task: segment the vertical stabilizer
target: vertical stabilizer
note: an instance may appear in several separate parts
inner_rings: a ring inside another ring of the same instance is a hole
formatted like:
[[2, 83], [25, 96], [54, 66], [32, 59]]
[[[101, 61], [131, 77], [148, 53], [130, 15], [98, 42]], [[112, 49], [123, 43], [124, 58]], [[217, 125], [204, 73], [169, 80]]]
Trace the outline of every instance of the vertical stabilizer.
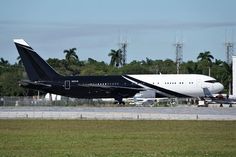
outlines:
[[15, 43], [17, 49], [23, 63], [29, 79], [32, 81], [52, 80], [55, 80], [59, 78], [61, 76], [56, 72], [55, 72], [53, 68], [44, 61], [23, 39], [14, 39], [14, 43]]

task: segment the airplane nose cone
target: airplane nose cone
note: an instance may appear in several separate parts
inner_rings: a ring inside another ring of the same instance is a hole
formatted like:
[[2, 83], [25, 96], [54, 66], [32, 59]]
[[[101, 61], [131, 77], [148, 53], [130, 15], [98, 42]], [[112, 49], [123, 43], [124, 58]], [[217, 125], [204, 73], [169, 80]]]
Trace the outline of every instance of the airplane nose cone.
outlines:
[[223, 91], [224, 87], [221, 83], [217, 83], [216, 88], [215, 89], [219, 92]]

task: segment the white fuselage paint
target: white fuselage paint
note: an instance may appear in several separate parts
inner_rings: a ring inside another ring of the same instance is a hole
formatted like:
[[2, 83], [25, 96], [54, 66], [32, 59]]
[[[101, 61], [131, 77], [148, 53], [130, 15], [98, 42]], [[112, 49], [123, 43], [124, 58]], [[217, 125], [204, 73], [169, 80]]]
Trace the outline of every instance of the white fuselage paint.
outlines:
[[[214, 94], [221, 92], [224, 88], [222, 84], [218, 82], [213, 78], [208, 76], [195, 74], [161, 74], [159, 75], [127, 75], [129, 76], [136, 79], [161, 88], [178, 93], [189, 96], [194, 97], [199, 97], [204, 96], [203, 88], [208, 88], [211, 93]], [[157, 94], [158, 93], [164, 95], [168, 97], [175, 97], [175, 95], [168, 94], [141, 84], [134, 81], [131, 82], [136, 83], [142, 86], [148, 90], [155, 90]]]

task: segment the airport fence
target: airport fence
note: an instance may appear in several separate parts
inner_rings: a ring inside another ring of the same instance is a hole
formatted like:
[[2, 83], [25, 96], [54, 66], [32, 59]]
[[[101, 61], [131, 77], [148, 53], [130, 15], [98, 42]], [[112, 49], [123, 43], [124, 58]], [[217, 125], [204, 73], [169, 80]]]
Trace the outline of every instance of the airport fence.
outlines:
[[[5, 97], [0, 97], [0, 106], [86, 106], [105, 107], [105, 106], [110, 107], [120, 106], [122, 105], [114, 104], [114, 100], [94, 99], [80, 99], [65, 97], [61, 97], [61, 99], [59, 100], [54, 101], [47, 99], [44, 97], [39, 97], [35, 96], [31, 97], [9, 97], [3, 96]], [[197, 104], [196, 99], [174, 98], [176, 99], [167, 99], [159, 101], [156, 101], [152, 103], [148, 103], [138, 104], [132, 100], [127, 98], [125, 106], [136, 106], [141, 107], [139, 106], [150, 107], [174, 107], [180, 105], [189, 105], [187, 106], [195, 105]]]
[[36, 97], [38, 96], [32, 97], [14, 97], [16, 96], [9, 97], [3, 96], [5, 97], [0, 97], [0, 106], [114, 106], [113, 102], [111, 101], [104, 101], [100, 99], [80, 99], [65, 97], [61, 97], [61, 99], [59, 100], [54, 101], [47, 99], [46, 99], [43, 97]]

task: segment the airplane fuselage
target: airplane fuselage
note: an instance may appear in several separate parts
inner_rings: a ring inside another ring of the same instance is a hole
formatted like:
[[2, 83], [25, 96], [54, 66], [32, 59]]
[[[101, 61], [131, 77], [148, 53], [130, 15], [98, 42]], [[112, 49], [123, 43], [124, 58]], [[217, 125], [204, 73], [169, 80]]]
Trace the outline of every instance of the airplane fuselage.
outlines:
[[206, 76], [202, 75], [190, 74], [181, 74], [177, 75], [173, 74], [172, 75], [166, 74], [160, 75], [151, 75], [130, 75], [108, 76], [68, 76], [62, 77], [52, 81], [38, 81], [33, 84], [28, 84], [24, 87], [40, 90], [51, 93], [78, 98], [120, 98], [120, 97], [124, 98], [133, 97], [137, 92], [147, 90], [151, 90], [155, 91], [157, 97], [161, 98], [164, 97], [197, 97], [204, 96], [203, 88], [207, 88], [213, 93], [217, 93], [221, 91], [223, 87], [220, 83], [216, 82], [213, 78]]
[[193, 74], [182, 74], [150, 75], [130, 75], [108, 76], [63, 76], [59, 74], [44, 60], [22, 39], [15, 39], [14, 41], [23, 63], [29, 79], [28, 81], [20, 81], [22, 86], [27, 88], [39, 90], [46, 92], [70, 97], [81, 98], [113, 98], [121, 103], [123, 98], [127, 98], [132, 97], [139, 92], [144, 91], [151, 90], [155, 92], [155, 97], [199, 97], [204, 96], [203, 88], [207, 88], [213, 94], [217, 93], [223, 90], [223, 85], [218, 82], [213, 78], [208, 76]]

